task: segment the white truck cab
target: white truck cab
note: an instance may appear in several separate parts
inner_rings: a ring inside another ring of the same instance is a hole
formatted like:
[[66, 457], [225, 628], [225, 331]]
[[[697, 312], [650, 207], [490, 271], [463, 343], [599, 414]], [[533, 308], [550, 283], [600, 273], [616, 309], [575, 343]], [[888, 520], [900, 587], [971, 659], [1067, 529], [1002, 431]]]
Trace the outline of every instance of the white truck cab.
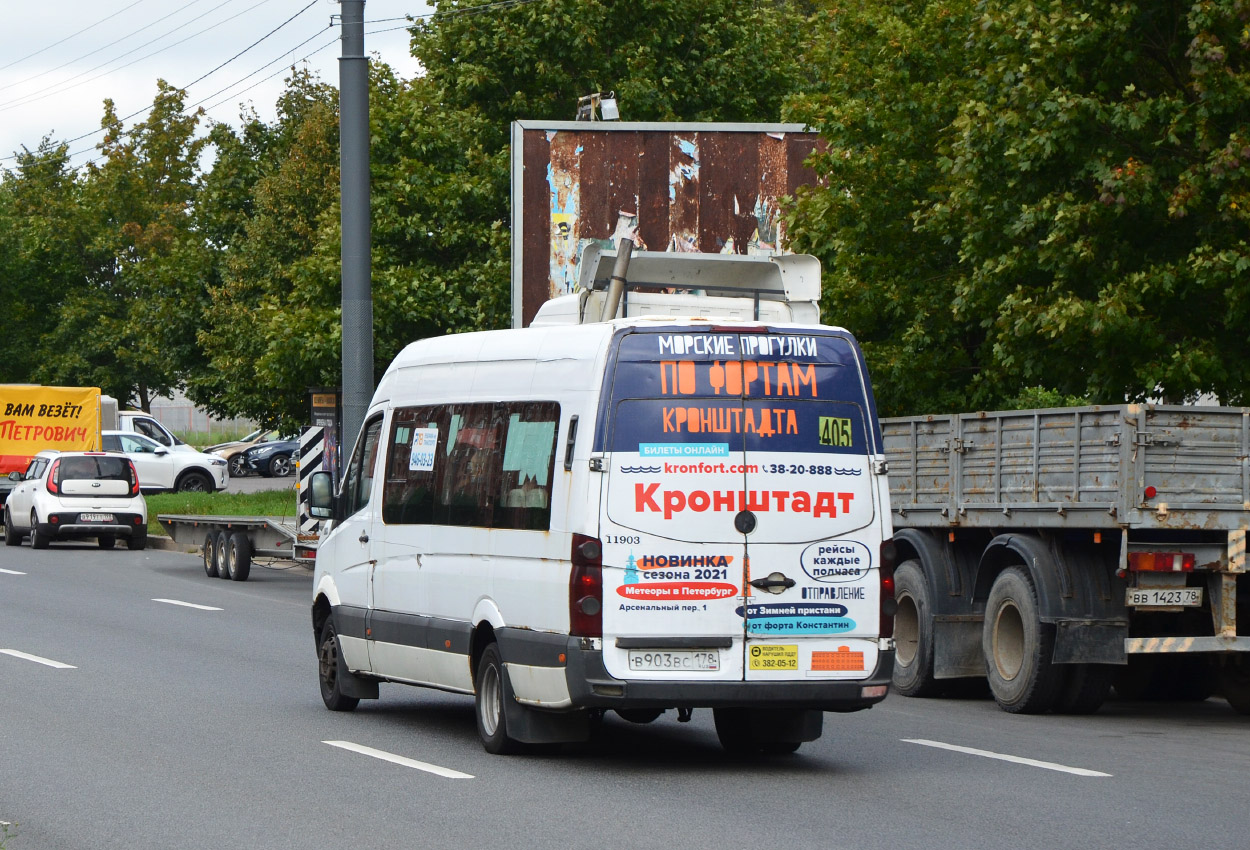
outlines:
[[196, 450], [175, 435], [162, 423], [149, 413], [139, 410], [118, 411], [117, 399], [104, 394], [101, 398], [101, 408], [102, 430], [110, 430], [127, 431], [139, 434], [153, 440], [172, 451], [187, 452]]
[[[398, 682], [475, 695], [479, 733], [488, 752], [508, 752], [524, 744], [584, 740], [596, 717], [609, 709], [640, 723], [673, 709], [686, 721], [695, 708], [711, 708], [722, 745], [736, 752], [787, 752], [820, 735], [824, 712], [865, 710], [885, 697], [893, 665], [892, 551], [888, 487], [875, 404], [860, 348], [847, 330], [818, 324], [814, 298], [788, 300], [785, 270], [812, 269], [813, 257], [754, 262], [750, 286], [736, 287], [726, 265], [716, 282], [687, 265], [663, 285], [635, 257], [630, 277], [642, 281], [620, 309], [644, 312], [597, 322], [595, 282], [524, 329], [462, 334], [412, 343], [395, 358], [377, 389], [338, 494], [331, 500], [326, 475], [313, 479], [313, 512], [334, 517], [316, 560], [312, 617], [326, 706], [343, 711], [379, 694], [378, 682]], [[704, 309], [722, 302], [747, 316], [663, 315], [664, 292], [684, 280], [703, 291], [676, 296]], [[788, 321], [796, 306], [811, 322]], [[797, 280], [793, 292], [818, 293]], [[757, 318], [766, 309], [788, 320]]]

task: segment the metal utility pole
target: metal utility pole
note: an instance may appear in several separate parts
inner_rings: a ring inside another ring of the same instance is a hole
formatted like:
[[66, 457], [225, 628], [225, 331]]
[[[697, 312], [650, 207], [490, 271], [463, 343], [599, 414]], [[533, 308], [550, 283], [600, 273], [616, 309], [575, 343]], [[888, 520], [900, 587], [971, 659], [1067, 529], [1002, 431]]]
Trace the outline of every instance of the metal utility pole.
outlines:
[[371, 253], [369, 159], [368, 64], [364, 46], [364, 0], [340, 0], [341, 10], [342, 52], [340, 60], [340, 143], [341, 197], [342, 425], [344, 446], [349, 453], [365, 417], [374, 387], [373, 362], [373, 325], [371, 283]]

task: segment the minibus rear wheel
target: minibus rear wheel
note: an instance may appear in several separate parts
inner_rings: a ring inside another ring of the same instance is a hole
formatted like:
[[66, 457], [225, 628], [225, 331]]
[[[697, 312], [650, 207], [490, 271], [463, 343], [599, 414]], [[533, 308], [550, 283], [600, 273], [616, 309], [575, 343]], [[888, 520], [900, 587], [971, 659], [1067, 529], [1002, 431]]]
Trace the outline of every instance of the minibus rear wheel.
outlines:
[[477, 726], [485, 751], [494, 754], [511, 754], [519, 751], [520, 743], [508, 735], [505, 707], [505, 700], [511, 696], [497, 643], [492, 642], [483, 651], [477, 666], [475, 686], [475, 697]]

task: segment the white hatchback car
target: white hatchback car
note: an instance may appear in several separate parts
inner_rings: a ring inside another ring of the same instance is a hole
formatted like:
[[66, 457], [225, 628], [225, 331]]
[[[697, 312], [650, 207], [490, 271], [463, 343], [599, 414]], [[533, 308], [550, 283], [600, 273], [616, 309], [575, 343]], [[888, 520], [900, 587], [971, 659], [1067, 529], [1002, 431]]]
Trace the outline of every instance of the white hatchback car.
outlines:
[[138, 472], [141, 487], [144, 492], [176, 491], [181, 492], [211, 492], [225, 489], [228, 481], [227, 463], [222, 457], [193, 450], [173, 451], [147, 437], [129, 431], [103, 431], [103, 448], [107, 451], [119, 452], [126, 455], [134, 464]]
[[124, 538], [130, 550], [144, 550], [147, 536], [147, 511], [134, 465], [126, 456], [101, 452], [66, 452], [44, 451], [36, 455], [6, 501], [4, 515], [6, 546], [17, 546], [28, 535], [33, 549], [46, 548], [51, 541], [95, 537], [102, 549], [112, 548], [118, 538]]

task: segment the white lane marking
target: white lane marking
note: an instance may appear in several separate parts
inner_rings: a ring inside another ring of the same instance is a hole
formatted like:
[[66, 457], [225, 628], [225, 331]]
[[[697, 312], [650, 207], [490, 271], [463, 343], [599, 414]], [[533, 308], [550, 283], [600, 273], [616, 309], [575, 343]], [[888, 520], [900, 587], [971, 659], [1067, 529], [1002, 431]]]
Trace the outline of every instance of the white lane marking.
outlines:
[[923, 739], [900, 739], [906, 742], [1009, 762], [1082, 776], [1097, 777], [1111, 777], [1111, 774], [1032, 759], [1015, 756]]
[[177, 600], [160, 598], [154, 598], [152, 601], [201, 610], [210, 611], [222, 611], [222, 608], [191, 603]]
[[[0, 573], [12, 575], [26, 575], [26, 573], [13, 570], [5, 569], [0, 569]], [[4, 824], [1, 821], [0, 824]]]
[[71, 665], [34, 655], [11, 649], [0, 649], [0, 654], [5, 654], [17, 658], [30, 661], [59, 669], [78, 669], [73, 665]]
[[454, 779], [471, 779], [475, 776], [451, 769], [427, 763], [346, 741], [328, 740], [322, 742], [331, 746], [354, 752], [403, 766]]

